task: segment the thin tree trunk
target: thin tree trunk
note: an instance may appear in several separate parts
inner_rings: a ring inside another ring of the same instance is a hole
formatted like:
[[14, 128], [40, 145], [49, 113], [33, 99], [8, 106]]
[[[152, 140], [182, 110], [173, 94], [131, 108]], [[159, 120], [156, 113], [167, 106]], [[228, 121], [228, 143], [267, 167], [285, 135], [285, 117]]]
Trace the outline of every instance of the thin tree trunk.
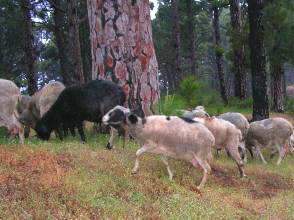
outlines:
[[188, 31], [190, 40], [189, 44], [190, 44], [189, 50], [190, 50], [191, 71], [192, 76], [193, 75], [196, 75], [196, 57], [195, 53], [196, 51], [195, 46], [196, 42], [195, 23], [194, 15], [193, 13], [193, 9], [192, 0], [187, 0], [187, 8], [188, 26]]
[[275, 64], [271, 64], [271, 89], [272, 107], [272, 111], [277, 112], [284, 112], [284, 101], [285, 93], [284, 95], [283, 76], [283, 69], [280, 63], [273, 63]]
[[245, 59], [244, 50], [244, 45], [240, 42], [242, 37], [241, 34], [241, 15], [240, 0], [230, 0], [230, 14], [231, 18], [232, 34], [232, 39], [231, 39], [233, 50], [233, 72], [235, 76], [234, 83], [234, 90], [235, 96], [242, 100], [246, 99], [246, 79], [247, 77], [244, 68], [244, 57]]
[[219, 8], [215, 7], [213, 9], [213, 26], [214, 30], [215, 50], [215, 54], [217, 67], [217, 71], [219, 79], [221, 96], [223, 100], [223, 101], [227, 106], [228, 102], [227, 89], [226, 89], [224, 73], [223, 62], [223, 55], [221, 49], [221, 39], [220, 35], [219, 18]]
[[119, 1], [107, 0], [88, 0], [88, 13], [90, 28], [90, 34], [92, 58], [92, 78], [109, 79], [121, 85], [126, 93], [128, 107], [140, 109], [147, 115], [154, 114], [154, 104], [158, 101], [159, 95], [158, 68], [153, 44], [149, 2], [149, 0], [139, 1], [135, 1], [123, 0]]
[[79, 83], [83, 83], [85, 82], [83, 70], [83, 64], [81, 54], [81, 50], [79, 32], [79, 18], [77, 13], [78, 11], [78, 0], [67, 0], [68, 8], [67, 13], [68, 11], [69, 28], [69, 32], [71, 47], [71, 51], [73, 56], [74, 64], [75, 68], [74, 69], [75, 72], [74, 75], [76, 79]]
[[60, 73], [63, 79], [63, 83], [67, 86], [73, 85], [74, 84], [74, 80], [72, 74], [70, 74], [70, 69], [69, 64], [67, 58], [68, 54], [66, 50], [66, 47], [65, 34], [63, 30], [64, 22], [64, 18], [65, 14], [61, 10], [60, 0], [56, 0], [51, 6], [53, 8], [53, 12], [54, 28], [54, 33], [58, 50], [58, 54], [60, 63]]
[[266, 64], [264, 42], [264, 30], [262, 21], [263, 15], [262, 8], [263, 10], [263, 0], [248, 0], [248, 5], [249, 27], [250, 31], [249, 35], [250, 57], [251, 62], [252, 84], [253, 108], [253, 121], [260, 120], [264, 119], [269, 117], [269, 105], [268, 98], [267, 89]]
[[91, 46], [89, 36], [90, 31], [89, 28], [89, 23], [88, 18], [80, 24], [81, 46], [81, 54], [82, 56], [84, 77], [86, 82], [91, 80], [92, 79], [91, 68]]
[[34, 40], [33, 27], [31, 18], [31, 14], [30, 10], [32, 6], [30, 5], [30, 1], [28, 0], [22, 0], [21, 3], [21, 7], [23, 12], [24, 20], [24, 26], [23, 24], [25, 40], [24, 50], [26, 55], [25, 59], [26, 61], [27, 71], [26, 75], [28, 82], [28, 91], [29, 95], [33, 95], [38, 89], [37, 83], [36, 58], [36, 54], [34, 46]]
[[174, 59], [175, 73], [176, 75], [175, 80], [176, 86], [177, 88], [179, 84], [183, 77], [182, 72], [181, 66], [180, 43], [180, 30], [179, 17], [178, 4], [178, 0], [173, 0], [171, 1], [172, 7], [172, 13], [173, 31], [173, 39], [174, 54]]

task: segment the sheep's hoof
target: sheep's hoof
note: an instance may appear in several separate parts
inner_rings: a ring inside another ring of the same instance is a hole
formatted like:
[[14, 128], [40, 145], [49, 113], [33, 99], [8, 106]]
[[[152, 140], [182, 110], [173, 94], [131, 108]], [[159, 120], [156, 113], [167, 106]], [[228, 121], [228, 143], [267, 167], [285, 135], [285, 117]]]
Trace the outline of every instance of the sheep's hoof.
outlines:
[[246, 178], [247, 176], [248, 175], [244, 174], [239, 177], [241, 178]]
[[109, 144], [111, 143], [107, 143], [107, 144], [106, 148], [110, 150], [114, 147], [111, 145]]
[[201, 186], [197, 186], [196, 189], [198, 193], [201, 193], [201, 189], [204, 187]]
[[132, 170], [131, 174], [133, 175], [137, 174], [137, 170]]

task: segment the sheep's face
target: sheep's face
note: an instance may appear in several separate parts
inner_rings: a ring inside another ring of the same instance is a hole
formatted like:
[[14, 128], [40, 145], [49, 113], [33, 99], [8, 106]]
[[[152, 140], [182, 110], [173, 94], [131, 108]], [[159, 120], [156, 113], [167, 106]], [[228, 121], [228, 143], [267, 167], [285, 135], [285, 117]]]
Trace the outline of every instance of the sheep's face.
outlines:
[[34, 124], [35, 125], [33, 122], [34, 120], [32, 114], [29, 109], [25, 109], [21, 114], [19, 118], [19, 120], [22, 124], [33, 127], [35, 126], [31, 126]]
[[38, 138], [42, 139], [43, 140], [49, 140], [51, 131], [50, 131], [48, 127], [43, 124], [39, 122], [38, 122], [35, 128]]
[[102, 120], [104, 124], [109, 124], [111, 125], [120, 124], [126, 121], [126, 115], [129, 114], [130, 114], [130, 110], [121, 106], [116, 106], [116, 107], [112, 109], [107, 113], [104, 115]]

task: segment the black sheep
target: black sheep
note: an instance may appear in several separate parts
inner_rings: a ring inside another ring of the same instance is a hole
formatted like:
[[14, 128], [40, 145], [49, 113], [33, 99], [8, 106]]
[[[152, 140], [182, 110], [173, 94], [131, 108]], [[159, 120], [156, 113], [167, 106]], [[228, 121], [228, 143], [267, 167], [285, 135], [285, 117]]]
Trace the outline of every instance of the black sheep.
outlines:
[[53, 129], [59, 128], [63, 125], [66, 125], [70, 127], [76, 126], [81, 137], [82, 141], [86, 141], [82, 124], [84, 120], [95, 122], [101, 122], [103, 115], [116, 106], [121, 105], [125, 102], [125, 95], [121, 87], [110, 81], [106, 80], [94, 80], [82, 85], [78, 85], [69, 87], [63, 90], [56, 101], [49, 110], [37, 123], [35, 129], [38, 137], [44, 140], [48, 140]]

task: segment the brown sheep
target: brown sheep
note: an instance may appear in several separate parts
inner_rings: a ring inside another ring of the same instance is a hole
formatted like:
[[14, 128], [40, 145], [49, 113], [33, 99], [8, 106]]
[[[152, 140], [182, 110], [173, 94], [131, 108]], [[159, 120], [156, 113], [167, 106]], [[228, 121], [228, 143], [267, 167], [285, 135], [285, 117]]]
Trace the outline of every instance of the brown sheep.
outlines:
[[27, 108], [23, 110], [23, 111], [20, 115], [20, 122], [32, 128], [35, 128], [36, 124], [37, 121], [47, 112], [57, 99], [60, 93], [64, 90], [65, 86], [60, 82], [55, 81], [57, 82], [51, 82], [46, 85], [32, 96]]

